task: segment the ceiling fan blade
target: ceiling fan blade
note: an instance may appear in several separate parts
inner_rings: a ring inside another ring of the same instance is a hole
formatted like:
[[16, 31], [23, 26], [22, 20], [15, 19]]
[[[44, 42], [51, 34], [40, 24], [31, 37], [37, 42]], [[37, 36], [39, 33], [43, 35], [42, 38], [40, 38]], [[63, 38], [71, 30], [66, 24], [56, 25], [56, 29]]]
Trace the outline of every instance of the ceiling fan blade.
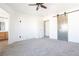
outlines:
[[36, 8], [37, 12], [40, 6], [41, 7], [45, 9], [47, 9], [47, 7], [43, 5], [45, 3], [37, 3], [35, 4], [29, 4], [29, 6], [37, 6]]
[[47, 9], [47, 7], [41, 4], [41, 7]]
[[38, 12], [39, 6], [39, 4], [36, 9]]
[[29, 6], [35, 6], [37, 4], [29, 4]]
[[45, 3], [36, 3], [36, 5], [40, 5]]

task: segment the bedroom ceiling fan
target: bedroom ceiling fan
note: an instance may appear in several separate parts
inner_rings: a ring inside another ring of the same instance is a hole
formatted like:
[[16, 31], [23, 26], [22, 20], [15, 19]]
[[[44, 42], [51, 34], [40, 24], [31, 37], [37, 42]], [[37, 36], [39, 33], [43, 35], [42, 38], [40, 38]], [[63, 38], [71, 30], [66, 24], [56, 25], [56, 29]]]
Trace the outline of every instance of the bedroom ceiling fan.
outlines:
[[38, 12], [39, 8], [40, 7], [46, 9], [48, 8], [43, 4], [45, 3], [37, 3], [35, 4], [29, 4], [29, 6], [36, 6], [36, 9]]

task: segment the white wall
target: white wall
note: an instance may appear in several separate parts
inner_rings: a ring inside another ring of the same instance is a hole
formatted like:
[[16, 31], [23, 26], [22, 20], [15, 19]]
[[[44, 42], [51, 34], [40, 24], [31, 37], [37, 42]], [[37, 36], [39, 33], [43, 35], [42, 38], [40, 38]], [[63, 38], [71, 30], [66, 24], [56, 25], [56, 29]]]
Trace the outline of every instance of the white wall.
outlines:
[[49, 21], [46, 21], [45, 24], [45, 31], [46, 31], [45, 35], [48, 36], [49, 36], [49, 23], [50, 25]]
[[68, 36], [68, 40], [74, 42], [78, 42], [79, 44], [79, 11], [77, 12], [76, 12], [68, 14], [68, 31], [69, 29]]
[[[40, 17], [35, 16], [26, 14], [27, 15], [23, 14], [15, 14], [16, 17], [12, 17], [14, 16], [10, 17], [14, 19], [11, 19], [10, 24], [10, 26], [13, 26], [9, 28], [12, 30], [10, 31], [11, 35], [10, 33], [10, 38], [9, 43], [12, 43], [16, 41], [25, 40], [33, 38], [39, 38], [44, 37], [42, 35], [41, 26], [42, 28], [42, 23]], [[21, 23], [19, 22], [21, 19]], [[21, 36], [21, 38], [18, 37]], [[20, 19], [19, 20], [19, 18], [20, 18]]]
[[44, 27], [43, 18], [39, 17], [37, 18], [39, 18], [38, 23], [38, 34], [39, 38], [43, 38], [44, 36]]
[[[40, 29], [39, 25], [40, 21], [39, 23], [40, 18], [32, 15], [33, 16], [29, 15], [22, 15], [20, 16], [22, 21], [20, 24], [19, 22], [19, 18], [18, 21], [17, 23], [19, 24], [16, 24], [17, 27], [17, 25], [21, 27], [18, 28], [20, 28], [19, 31], [16, 32], [20, 33], [21, 36], [22, 34], [22, 38], [23, 40], [33, 38], [39, 38], [39, 29]], [[18, 35], [19, 35], [19, 34], [18, 33]]]
[[50, 35], [49, 33], [50, 38], [55, 39], [57, 39], [57, 18], [55, 17], [50, 17], [50, 21], [49, 19], [50, 23], [50, 26], [49, 24], [50, 30], [49, 28], [50, 31]]

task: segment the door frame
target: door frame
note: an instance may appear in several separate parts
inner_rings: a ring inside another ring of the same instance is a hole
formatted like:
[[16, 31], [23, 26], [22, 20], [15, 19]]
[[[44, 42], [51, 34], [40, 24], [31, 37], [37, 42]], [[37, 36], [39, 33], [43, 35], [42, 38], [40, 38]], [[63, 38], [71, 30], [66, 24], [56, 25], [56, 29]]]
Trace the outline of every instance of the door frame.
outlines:
[[[43, 24], [44, 24], [44, 38], [47, 37], [46, 34], [46, 22], [49, 22], [49, 20], [45, 20]], [[49, 37], [49, 36], [48, 35], [48, 37]]]

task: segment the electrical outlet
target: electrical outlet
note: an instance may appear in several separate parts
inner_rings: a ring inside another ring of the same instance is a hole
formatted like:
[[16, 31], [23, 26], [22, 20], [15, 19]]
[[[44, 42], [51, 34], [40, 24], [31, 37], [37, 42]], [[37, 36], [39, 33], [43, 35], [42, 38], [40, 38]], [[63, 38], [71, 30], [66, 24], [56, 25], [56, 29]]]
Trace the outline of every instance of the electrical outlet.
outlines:
[[21, 19], [19, 22], [21, 23]]
[[21, 38], [21, 36], [18, 37]]

